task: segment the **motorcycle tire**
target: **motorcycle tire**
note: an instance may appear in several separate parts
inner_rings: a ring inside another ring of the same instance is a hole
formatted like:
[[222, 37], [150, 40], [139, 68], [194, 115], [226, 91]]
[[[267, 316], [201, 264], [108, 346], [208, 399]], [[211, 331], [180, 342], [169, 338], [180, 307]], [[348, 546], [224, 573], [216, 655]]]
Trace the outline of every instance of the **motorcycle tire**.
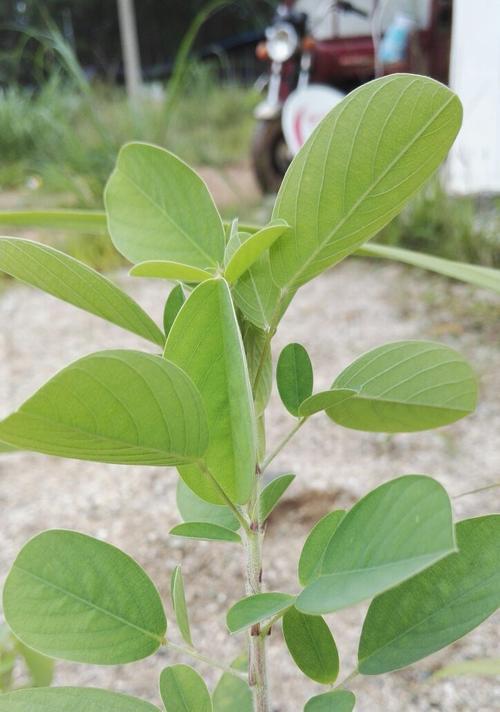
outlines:
[[254, 172], [261, 190], [265, 194], [277, 192], [287, 168], [292, 160], [282, 131], [280, 118], [259, 121], [255, 128], [252, 142], [251, 155]]

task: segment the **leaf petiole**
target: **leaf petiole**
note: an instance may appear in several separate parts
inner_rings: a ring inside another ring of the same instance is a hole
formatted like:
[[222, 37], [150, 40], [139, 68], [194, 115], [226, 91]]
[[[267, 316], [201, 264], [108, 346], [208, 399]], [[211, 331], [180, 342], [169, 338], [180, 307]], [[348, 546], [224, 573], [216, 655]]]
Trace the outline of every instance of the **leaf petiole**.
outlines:
[[212, 667], [216, 668], [241, 679], [247, 682], [248, 677], [246, 673], [236, 670], [236, 669], [226, 665], [217, 663], [214, 659], [200, 653], [193, 648], [191, 648], [176, 644], [169, 640], [165, 640], [165, 645], [175, 651], [191, 657]]
[[307, 417], [300, 418], [296, 424], [264, 461], [261, 468], [263, 472], [268, 466], [288, 443], [293, 437], [307, 421], [310, 416], [305, 416]]

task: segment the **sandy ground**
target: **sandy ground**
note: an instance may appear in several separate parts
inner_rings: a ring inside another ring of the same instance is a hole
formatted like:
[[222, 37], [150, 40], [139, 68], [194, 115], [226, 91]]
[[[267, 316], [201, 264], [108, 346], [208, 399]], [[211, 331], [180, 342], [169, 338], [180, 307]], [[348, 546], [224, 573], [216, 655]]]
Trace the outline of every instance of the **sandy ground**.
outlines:
[[[360, 353], [383, 342], [405, 338], [435, 338], [459, 349], [474, 362], [481, 378], [481, 403], [475, 415], [453, 426], [428, 433], [391, 437], [365, 434], [336, 427], [322, 415], [309, 422], [274, 465], [274, 472], [294, 471], [298, 477], [270, 524], [265, 553], [265, 582], [269, 590], [296, 591], [295, 566], [302, 543], [313, 523], [329, 509], [350, 504], [376, 485], [402, 473], [426, 473], [437, 477], [453, 495], [500, 480], [500, 409], [499, 328], [500, 298], [395, 265], [374, 264], [353, 259], [303, 288], [288, 311], [276, 340], [276, 350], [293, 339], [303, 342], [312, 354], [318, 388], [329, 384], [338, 371]], [[30, 454], [16, 454], [0, 460], [0, 507], [2, 527], [0, 578], [4, 577], [17, 551], [30, 536], [50, 526], [74, 528], [109, 541], [125, 549], [145, 567], [167, 598], [170, 572], [182, 561], [196, 642], [205, 653], [229, 661], [244, 645], [242, 638], [230, 638], [225, 632], [224, 611], [243, 593], [240, 550], [234, 545], [187, 542], [166, 536], [169, 528], [179, 521], [174, 500], [175, 471], [67, 461]], [[0, 414], [11, 411], [63, 365], [94, 350], [118, 347], [149, 348], [136, 338], [38, 292], [17, 285], [0, 296]], [[498, 655], [499, 615], [450, 648], [404, 671], [378, 678], [356, 678], [352, 686], [358, 697], [358, 712], [415, 712], [428, 710], [490, 712], [500, 709], [500, 681], [496, 679], [460, 679], [431, 682], [428, 676], [445, 661]], [[57, 683], [95, 685], [128, 692], [158, 702], [157, 679], [163, 666], [180, 658], [164, 651], [154, 658], [125, 667], [103, 668], [64, 663], [57, 665]], [[316, 687], [293, 667], [277, 630], [270, 638], [270, 664], [275, 712], [297, 712]], [[328, 618], [341, 652], [342, 676], [352, 670], [365, 605]], [[453, 500], [457, 518], [499, 510], [500, 490]], [[138, 280], [126, 285], [143, 305], [159, 318], [166, 290], [163, 284]], [[269, 414], [271, 446], [290, 428], [290, 420], [274, 395]], [[218, 673], [201, 665], [210, 685], [215, 683]], [[172, 623], [172, 639], [178, 636]]]

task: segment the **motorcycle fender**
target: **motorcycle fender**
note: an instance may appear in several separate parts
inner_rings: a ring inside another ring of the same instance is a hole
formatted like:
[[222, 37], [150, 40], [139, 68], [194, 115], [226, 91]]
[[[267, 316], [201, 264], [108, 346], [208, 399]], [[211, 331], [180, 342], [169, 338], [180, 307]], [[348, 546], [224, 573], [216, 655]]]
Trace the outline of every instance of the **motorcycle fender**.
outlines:
[[254, 110], [254, 116], [258, 121], [265, 120], [272, 120], [280, 117], [282, 109], [282, 104], [273, 104], [265, 100], [257, 105]]

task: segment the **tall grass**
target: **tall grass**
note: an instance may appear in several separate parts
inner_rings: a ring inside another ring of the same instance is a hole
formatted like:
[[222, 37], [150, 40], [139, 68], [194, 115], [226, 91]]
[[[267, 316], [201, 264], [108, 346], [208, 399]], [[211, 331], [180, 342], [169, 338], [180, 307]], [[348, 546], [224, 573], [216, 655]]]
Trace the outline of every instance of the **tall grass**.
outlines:
[[478, 198], [469, 196], [461, 197], [449, 195], [445, 190], [441, 182], [436, 178], [429, 183], [407, 206], [399, 216], [384, 229], [377, 241], [429, 253], [450, 259], [493, 267], [500, 267], [500, 202], [498, 198]]
[[247, 156], [253, 124], [252, 109], [257, 97], [252, 92], [236, 86], [220, 86], [204, 68], [194, 67], [190, 71], [187, 87], [177, 103], [167, 134], [164, 118], [164, 103], [161, 89], [155, 93], [147, 89], [139, 107], [134, 108], [129, 105], [123, 90], [103, 85], [93, 86], [91, 97], [93, 117], [89, 116], [89, 97], [83, 97], [66, 78], [55, 76], [37, 93], [14, 86], [0, 95], [0, 188], [16, 187], [30, 176], [36, 176], [46, 190], [61, 194], [62, 203], [98, 208], [104, 183], [111, 170], [120, 146], [131, 140], [143, 140], [165, 146], [191, 163], [219, 165], [241, 160]]

